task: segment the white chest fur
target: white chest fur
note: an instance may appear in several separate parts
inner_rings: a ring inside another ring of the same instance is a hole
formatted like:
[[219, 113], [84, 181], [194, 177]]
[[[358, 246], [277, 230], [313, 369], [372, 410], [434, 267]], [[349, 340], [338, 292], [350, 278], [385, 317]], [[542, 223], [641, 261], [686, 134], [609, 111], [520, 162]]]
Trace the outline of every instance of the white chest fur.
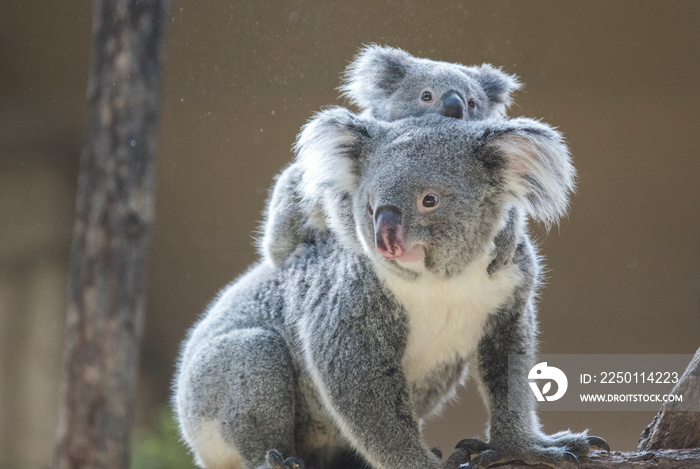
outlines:
[[475, 350], [482, 333], [488, 315], [493, 312], [510, 297], [519, 281], [517, 268], [511, 265], [489, 276], [487, 272], [490, 256], [486, 256], [471, 264], [461, 275], [447, 279], [438, 278], [425, 271], [417, 280], [409, 280], [388, 274], [385, 278], [386, 283], [406, 309], [410, 328], [406, 352], [403, 361], [404, 370], [409, 381], [419, 380], [441, 363], [454, 360], [458, 357], [468, 358]]

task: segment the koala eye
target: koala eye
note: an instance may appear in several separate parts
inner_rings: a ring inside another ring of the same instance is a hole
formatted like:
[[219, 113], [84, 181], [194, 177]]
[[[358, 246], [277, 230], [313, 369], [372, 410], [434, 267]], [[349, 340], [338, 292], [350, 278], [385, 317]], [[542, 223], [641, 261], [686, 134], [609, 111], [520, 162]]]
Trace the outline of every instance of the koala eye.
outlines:
[[431, 193], [426, 195], [423, 199], [423, 206], [427, 208], [432, 208], [438, 205], [439, 199], [437, 195], [438, 194]]
[[428, 103], [432, 102], [433, 101], [433, 97], [431, 92], [427, 90], [426, 90], [421, 93], [421, 98], [420, 96], [421, 101]]
[[367, 204], [369, 205], [367, 207], [369, 215], [372, 216], [373, 216], [374, 212], [371, 206], [371, 205]]
[[468, 101], [468, 105], [470, 108], [474, 108], [476, 105], [475, 99], [474, 98], [470, 98]]
[[423, 196], [421, 203], [421, 207], [419, 207], [419, 211], [426, 211], [431, 210], [435, 208], [439, 205], [439, 196], [435, 193], [431, 192]]

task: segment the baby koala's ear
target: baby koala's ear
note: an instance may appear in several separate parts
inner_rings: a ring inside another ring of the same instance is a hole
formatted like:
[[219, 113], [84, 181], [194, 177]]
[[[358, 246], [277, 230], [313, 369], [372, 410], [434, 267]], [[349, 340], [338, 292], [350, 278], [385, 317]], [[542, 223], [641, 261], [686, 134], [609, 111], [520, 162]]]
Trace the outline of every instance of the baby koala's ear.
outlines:
[[363, 145], [370, 137], [371, 120], [362, 118], [342, 107], [333, 107], [317, 113], [302, 129], [294, 146], [297, 161], [302, 171], [301, 189], [306, 198], [318, 198], [323, 193], [330, 190], [336, 193], [351, 193], [357, 185], [357, 166], [362, 154]]
[[379, 100], [385, 100], [394, 93], [405, 76], [412, 62], [416, 60], [412, 55], [400, 49], [372, 44], [362, 48], [353, 61], [346, 69], [342, 77], [342, 84], [339, 89], [345, 97], [362, 110], [375, 106]]
[[546, 124], [528, 118], [520, 118], [509, 120], [489, 120], [487, 126], [485, 149], [505, 160], [506, 174], [505, 179], [506, 191], [514, 195], [516, 199], [528, 212], [532, 217], [549, 225], [558, 221], [567, 211], [569, 198], [575, 187], [575, 171], [568, 148], [561, 133]]
[[486, 94], [495, 112], [492, 115], [504, 117], [507, 109], [513, 102], [512, 94], [523, 87], [516, 75], [511, 75], [504, 72], [500, 69], [489, 64], [482, 64], [481, 66], [469, 67], [468, 68], [472, 75], [479, 83]]

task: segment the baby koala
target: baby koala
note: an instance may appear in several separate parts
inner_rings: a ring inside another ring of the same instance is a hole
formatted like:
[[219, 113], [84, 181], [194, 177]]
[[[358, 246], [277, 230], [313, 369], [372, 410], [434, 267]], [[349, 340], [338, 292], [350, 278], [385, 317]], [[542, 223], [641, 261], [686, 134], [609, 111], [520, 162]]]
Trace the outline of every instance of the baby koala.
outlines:
[[[512, 102], [511, 94], [521, 87], [517, 77], [509, 75], [490, 65], [468, 66], [414, 57], [401, 49], [371, 45], [364, 48], [348, 67], [344, 75], [344, 83], [340, 88], [345, 96], [368, 116], [385, 121], [434, 114], [467, 121], [491, 118], [505, 118], [507, 108]], [[327, 229], [325, 217], [316, 204], [305, 204], [299, 189], [301, 171], [297, 163], [292, 163], [278, 177], [267, 205], [259, 246], [262, 256], [274, 265], [279, 265], [301, 244]], [[497, 242], [489, 272], [493, 272], [511, 260], [515, 249], [514, 228], [508, 223]]]
[[[175, 404], [183, 437], [203, 468], [316, 469], [358, 468], [391, 469], [455, 469], [463, 463], [482, 468], [514, 460], [557, 468], [574, 467], [591, 446], [608, 447], [601, 438], [565, 431], [549, 436], [540, 431], [535, 398], [528, 385], [528, 372], [536, 362], [536, 293], [540, 278], [539, 256], [526, 231], [526, 216], [552, 224], [566, 211], [575, 173], [562, 135], [545, 124], [529, 119], [494, 119], [467, 121], [431, 115], [385, 122], [337, 108], [321, 112], [303, 128], [296, 145], [299, 193], [303, 204], [316, 204], [325, 215], [328, 227], [303, 243], [279, 267], [263, 260], [223, 290], [191, 331], [183, 347], [175, 382]], [[467, 368], [477, 383], [490, 414], [489, 441], [463, 440], [445, 462], [427, 447], [420, 434], [421, 420], [435, 414], [466, 378]], [[512, 261], [491, 274], [487, 272], [498, 235], [511, 221], [516, 244]], [[508, 354], [519, 354], [525, 358], [509, 370]]]

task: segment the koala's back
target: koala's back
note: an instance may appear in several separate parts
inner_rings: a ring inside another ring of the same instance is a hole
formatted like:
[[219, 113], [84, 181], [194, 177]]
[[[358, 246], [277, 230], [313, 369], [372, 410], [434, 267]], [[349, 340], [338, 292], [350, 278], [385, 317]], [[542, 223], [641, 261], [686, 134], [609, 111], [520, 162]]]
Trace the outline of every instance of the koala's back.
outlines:
[[[207, 445], [221, 436], [227, 443], [228, 461], [241, 460], [239, 453], [246, 454], [246, 440], [263, 430], [258, 421], [245, 425], [250, 415], [277, 415], [281, 421], [271, 425], [269, 440], [276, 445], [292, 438], [297, 454], [330, 460], [349, 450], [329, 416], [304, 360], [304, 352], [300, 346], [304, 333], [319, 335], [322, 340], [342, 329], [349, 319], [343, 315], [349, 294], [372, 299], [375, 304], [387, 303], [387, 311], [395, 311], [396, 305], [386, 296], [368, 262], [361, 256], [339, 246], [334, 236], [328, 233], [310, 243], [304, 244], [277, 269], [262, 261], [223, 290], [191, 332], [182, 353], [175, 390], [175, 399], [184, 437], [195, 450], [201, 462], [207, 467]], [[215, 422], [234, 422], [231, 428]], [[211, 461], [224, 460], [220, 455], [213, 455]], [[289, 448], [273, 447], [282, 452], [290, 452]], [[254, 407], [255, 411], [246, 415], [245, 409]], [[322, 467], [329, 463], [319, 460], [317, 466]], [[211, 432], [215, 424], [221, 433]], [[271, 397], [271, 388], [278, 394]]]
[[[333, 286], [333, 279], [339, 275], [338, 270], [351, 270], [344, 261], [336, 256], [336, 262], [330, 262], [331, 256], [326, 253], [336, 244], [333, 236], [329, 233], [312, 243], [304, 244], [277, 269], [264, 261], [256, 264], [240, 277], [220, 291], [201, 319], [191, 330], [182, 353], [180, 368], [185, 373], [190, 363], [207, 361], [210, 368], [226, 364], [212, 364], [212, 360], [203, 360], [203, 350], [215, 348], [215, 343], [238, 331], [262, 329], [276, 335], [283, 341], [283, 345], [298, 357], [302, 353], [298, 349], [298, 323], [309, 310], [309, 306], [319, 302]], [[350, 260], [356, 260], [355, 256], [350, 256]]]

